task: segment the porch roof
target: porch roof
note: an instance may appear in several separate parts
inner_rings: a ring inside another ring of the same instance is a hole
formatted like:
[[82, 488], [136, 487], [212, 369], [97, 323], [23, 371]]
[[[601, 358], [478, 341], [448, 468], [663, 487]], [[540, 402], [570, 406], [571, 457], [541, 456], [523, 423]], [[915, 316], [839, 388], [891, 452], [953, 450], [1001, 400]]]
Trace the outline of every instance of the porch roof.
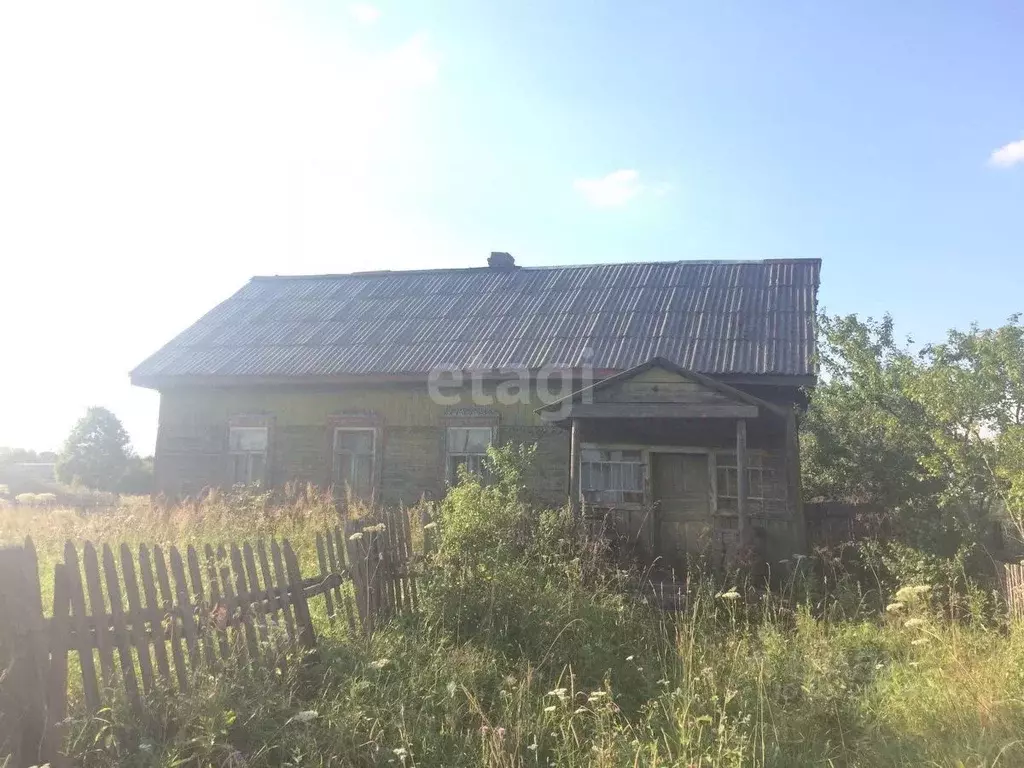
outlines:
[[[557, 422], [581, 418], [737, 418], [752, 419], [765, 413], [784, 418], [788, 415], [786, 409], [710, 377], [681, 367], [664, 358], [654, 357], [632, 368], [594, 383], [535, 410], [541, 416]], [[625, 391], [624, 385], [645, 376], [651, 381], [646, 390]], [[664, 371], [665, 379], [652, 379], [652, 372]]]

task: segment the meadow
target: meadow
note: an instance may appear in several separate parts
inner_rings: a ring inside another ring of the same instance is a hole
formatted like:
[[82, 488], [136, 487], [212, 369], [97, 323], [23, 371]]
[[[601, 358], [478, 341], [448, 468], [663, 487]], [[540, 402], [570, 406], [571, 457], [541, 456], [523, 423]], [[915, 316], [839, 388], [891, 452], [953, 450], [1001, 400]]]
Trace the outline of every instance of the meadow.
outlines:
[[[616, 566], [600, 543], [588, 538], [564, 510], [534, 510], [520, 502], [514, 472], [490, 486], [469, 479], [451, 491], [440, 508], [439, 549], [425, 568], [419, 615], [393, 621], [366, 640], [317, 615], [320, 659], [273, 672], [237, 666], [198, 680], [186, 697], [157, 693], [146, 699], [144, 716], [132, 716], [122, 701], [88, 719], [73, 705], [68, 749], [83, 766], [1014, 766], [1024, 764], [1024, 632], [1007, 624], [981, 594], [974, 610], [953, 610], [938, 585], [909, 584], [897, 594], [874, 593], [854, 579], [837, 579], [834, 563], [824, 568], [823, 555], [776, 564], [775, 589], [767, 591], [736, 576], [690, 573], [683, 610], [668, 613], [655, 607], [639, 573]], [[289, 537], [304, 559], [315, 560], [311, 532], [337, 519], [331, 503], [311, 492], [280, 503], [263, 494], [214, 495], [204, 501], [160, 509], [143, 499], [127, 500], [116, 510], [82, 515], [70, 510], [0, 509], [0, 542], [16, 542], [31, 534], [40, 554], [44, 591], [65, 539], [185, 544], [273, 535]]]

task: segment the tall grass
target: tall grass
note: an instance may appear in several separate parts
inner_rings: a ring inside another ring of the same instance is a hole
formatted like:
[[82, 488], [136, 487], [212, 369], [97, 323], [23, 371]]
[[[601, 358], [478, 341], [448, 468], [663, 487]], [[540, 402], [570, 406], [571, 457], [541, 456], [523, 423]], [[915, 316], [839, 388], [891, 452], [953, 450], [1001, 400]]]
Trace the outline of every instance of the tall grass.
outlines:
[[[570, 517], [559, 511], [539, 512], [519, 504], [514, 475], [486, 488], [469, 479], [448, 495], [441, 512], [440, 545], [423, 586], [420, 616], [393, 622], [369, 640], [351, 638], [320, 623], [320, 659], [314, 665], [289, 664], [287, 674], [235, 667], [203, 679], [184, 698], [159, 693], [147, 699], [144, 717], [132, 717], [121, 701], [94, 719], [73, 713], [69, 746], [83, 765], [352, 766], [1007, 766], [1024, 765], [1024, 634], [987, 621], [950, 622], [943, 604], [925, 590], [908, 591], [890, 610], [831, 608], [799, 597], [809, 592], [799, 570], [778, 593], [760, 594], [740, 583], [692, 573], [683, 611], [668, 614], [655, 608], [634, 576], [610, 568], [599, 548], [580, 535]], [[41, 551], [57, 554], [64, 537], [175, 542], [228, 539], [264, 534], [288, 535], [309, 553], [309, 533], [335, 514], [329, 505], [308, 501], [279, 508], [235, 497], [174, 510], [156, 510], [141, 504], [102, 516], [0, 512], [1, 536], [15, 539], [31, 532]]]

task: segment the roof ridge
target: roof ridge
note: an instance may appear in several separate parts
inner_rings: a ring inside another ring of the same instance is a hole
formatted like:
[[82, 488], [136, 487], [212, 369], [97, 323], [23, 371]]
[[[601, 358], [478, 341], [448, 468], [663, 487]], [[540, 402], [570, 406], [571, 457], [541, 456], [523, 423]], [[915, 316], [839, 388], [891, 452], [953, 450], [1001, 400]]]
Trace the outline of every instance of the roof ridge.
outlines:
[[674, 265], [712, 265], [716, 266], [739, 265], [812, 264], [821, 265], [821, 258], [804, 257], [802, 258], [721, 260], [710, 259], [613, 262], [555, 265], [524, 266], [518, 265], [510, 270], [497, 270], [488, 266], [466, 267], [450, 267], [400, 270], [373, 270], [338, 273], [280, 275], [256, 275], [250, 278], [252, 281], [302, 279], [335, 279], [357, 277], [374, 277], [394, 275], [443, 274], [480, 272], [489, 273], [513, 273], [523, 271], [540, 271], [578, 269], [591, 269], [600, 267], [649, 266]]

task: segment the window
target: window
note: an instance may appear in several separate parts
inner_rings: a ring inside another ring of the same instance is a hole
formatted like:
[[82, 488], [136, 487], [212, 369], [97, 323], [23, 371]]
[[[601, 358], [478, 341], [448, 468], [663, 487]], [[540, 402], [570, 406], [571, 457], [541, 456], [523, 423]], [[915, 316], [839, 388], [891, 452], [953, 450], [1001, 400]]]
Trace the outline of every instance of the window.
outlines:
[[[719, 452], [716, 457], [718, 512], [738, 512], [738, 471], [735, 452]], [[770, 481], [771, 470], [765, 467], [763, 452], [752, 450], [747, 452], [747, 508], [749, 512], [760, 512], [764, 509], [766, 479]]]
[[644, 491], [644, 465], [641, 452], [637, 450], [582, 449], [581, 454], [581, 489], [584, 501], [597, 504], [632, 503], [642, 503]]
[[479, 475], [483, 473], [483, 461], [492, 439], [492, 429], [488, 427], [448, 427], [447, 432], [447, 470], [449, 482], [457, 482], [459, 473], [459, 467], [464, 466], [468, 472]]
[[229, 445], [231, 478], [232, 484], [262, 484], [265, 480], [268, 433], [268, 427], [231, 427], [229, 431]]
[[372, 428], [336, 428], [334, 432], [333, 451], [333, 481], [338, 489], [347, 489], [355, 497], [366, 500], [372, 499], [374, 488], [374, 467], [376, 431]]

